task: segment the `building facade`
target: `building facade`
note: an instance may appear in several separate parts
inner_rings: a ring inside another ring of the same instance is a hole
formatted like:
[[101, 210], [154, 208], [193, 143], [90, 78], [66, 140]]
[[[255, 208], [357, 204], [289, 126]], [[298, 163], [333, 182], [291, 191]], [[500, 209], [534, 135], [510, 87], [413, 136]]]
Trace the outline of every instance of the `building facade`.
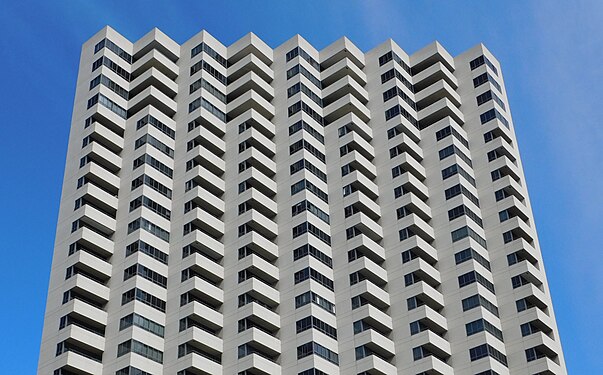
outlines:
[[276, 374], [558, 375], [567, 374], [500, 66], [483, 44], [454, 57], [436, 42], [409, 56], [390, 39], [365, 54], [344, 37], [319, 52], [298, 35], [273, 50], [252, 33], [226, 47], [204, 30], [180, 46], [156, 28], [134, 44], [107, 26], [83, 45], [76, 92], [38, 370], [43, 375]]

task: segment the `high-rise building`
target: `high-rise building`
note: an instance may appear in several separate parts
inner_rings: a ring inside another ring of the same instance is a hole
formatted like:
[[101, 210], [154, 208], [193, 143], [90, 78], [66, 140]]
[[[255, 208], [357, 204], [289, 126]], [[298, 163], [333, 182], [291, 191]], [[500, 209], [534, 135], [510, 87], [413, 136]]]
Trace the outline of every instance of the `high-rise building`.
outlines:
[[204, 30], [180, 46], [157, 29], [133, 43], [107, 26], [83, 45], [76, 91], [39, 364], [38, 374], [69, 375], [314, 374], [508, 375], [567, 374], [500, 65], [482, 44], [454, 57], [436, 42], [409, 56], [390, 39], [365, 54], [345, 37], [319, 51], [298, 35], [273, 50], [252, 33], [226, 47]]

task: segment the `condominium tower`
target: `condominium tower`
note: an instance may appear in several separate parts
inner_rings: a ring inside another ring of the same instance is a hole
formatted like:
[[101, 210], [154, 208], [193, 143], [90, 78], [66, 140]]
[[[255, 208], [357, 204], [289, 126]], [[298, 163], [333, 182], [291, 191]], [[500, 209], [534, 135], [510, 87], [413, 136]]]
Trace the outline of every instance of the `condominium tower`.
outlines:
[[437, 41], [410, 55], [390, 40], [365, 53], [344, 37], [319, 51], [298, 35], [274, 49], [251, 33], [227, 47], [204, 31], [180, 45], [155, 28], [134, 44], [107, 26], [84, 44], [81, 55], [40, 354], [38, 374], [58, 375], [342, 374], [481, 375], [566, 375], [565, 366], [500, 65], [482, 44], [453, 58]]

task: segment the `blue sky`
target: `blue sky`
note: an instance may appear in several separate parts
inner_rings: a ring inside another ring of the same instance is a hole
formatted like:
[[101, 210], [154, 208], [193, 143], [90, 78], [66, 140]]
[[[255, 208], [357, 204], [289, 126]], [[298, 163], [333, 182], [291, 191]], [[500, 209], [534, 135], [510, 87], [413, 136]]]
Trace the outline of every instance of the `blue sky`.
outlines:
[[603, 331], [600, 321], [603, 308], [603, 260], [599, 236], [603, 230], [603, 172], [603, 128], [599, 119], [603, 94], [603, 1], [461, 1], [457, 2], [415, 1], [232, 1], [158, 2], [155, 7], [144, 1], [3, 1], [0, 17], [0, 100], [0, 165], [3, 172], [0, 194], [4, 214], [0, 218], [2, 233], [0, 272], [3, 301], [0, 316], [4, 324], [0, 338], [0, 361], [3, 373], [35, 373], [38, 354], [79, 57], [81, 44], [108, 23], [133, 42], [156, 26], [178, 42], [183, 42], [204, 28], [228, 46], [251, 30], [274, 48], [298, 32], [319, 50], [345, 34], [365, 52], [390, 37], [410, 54], [436, 39], [454, 56], [482, 41], [501, 62], [538, 229], [568, 368], [571, 374], [603, 373], [603, 361], [599, 344]]

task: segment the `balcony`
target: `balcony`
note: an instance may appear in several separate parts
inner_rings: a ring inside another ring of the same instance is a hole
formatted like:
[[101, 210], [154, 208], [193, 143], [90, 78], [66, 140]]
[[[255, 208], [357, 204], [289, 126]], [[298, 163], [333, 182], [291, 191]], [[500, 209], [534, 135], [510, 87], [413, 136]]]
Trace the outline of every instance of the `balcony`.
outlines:
[[201, 274], [205, 278], [211, 281], [216, 284], [222, 282], [224, 278], [224, 267], [220, 264], [210, 260], [206, 257], [198, 253], [193, 253], [182, 260], [181, 268], [184, 270], [187, 269], [192, 269], [196, 273]]
[[427, 68], [416, 74], [413, 77], [414, 86], [416, 95], [426, 88], [443, 79], [454, 91], [458, 88], [458, 81], [449, 68], [440, 62], [436, 62]]
[[326, 88], [322, 91], [323, 103], [326, 106], [347, 95], [353, 95], [357, 100], [366, 105], [368, 101], [368, 92], [354, 79], [349, 76], [345, 76], [340, 79]]
[[246, 202], [253, 208], [268, 218], [273, 219], [277, 215], [278, 211], [277, 203], [275, 201], [268, 197], [258, 190], [254, 188], [250, 188], [239, 194], [237, 198], [237, 204], [240, 204]]
[[413, 193], [422, 200], [427, 200], [429, 196], [428, 190], [425, 184], [416, 177], [412, 173], [406, 172], [394, 178], [394, 182], [395, 186], [403, 186], [409, 191]]
[[411, 342], [413, 347], [422, 346], [428, 349], [431, 353], [435, 354], [438, 358], [447, 358], [451, 356], [451, 345], [442, 337], [436, 334], [430, 330], [426, 330], [412, 336]]
[[223, 159], [215, 154], [213, 152], [201, 145], [197, 145], [189, 151], [187, 153], [187, 159], [195, 161], [198, 165], [202, 165], [206, 168], [210, 170], [214, 175], [218, 176], [222, 176], [225, 172], [226, 167]]
[[238, 126], [242, 124], [247, 122], [251, 123], [253, 128], [256, 129], [266, 137], [270, 139], [274, 138], [275, 132], [275, 125], [267, 119], [254, 109], [252, 108], [241, 114], [237, 117], [228, 121], [228, 126]]
[[330, 124], [348, 113], [353, 113], [365, 123], [371, 120], [370, 112], [366, 106], [354, 96], [352, 94], [348, 94], [343, 96], [330, 104], [323, 109], [325, 124]]
[[450, 84], [444, 80], [439, 80], [419, 92], [415, 95], [418, 111], [428, 107], [443, 98], [446, 98], [456, 106], [457, 108], [461, 106], [461, 100], [460, 96]]
[[197, 277], [193, 277], [183, 282], [182, 281], [181, 289], [182, 291], [191, 292], [201, 299], [205, 302], [214, 307], [222, 305], [224, 302], [224, 291], [213, 283], [207, 280]]
[[271, 261], [273, 261], [277, 259], [279, 255], [279, 249], [277, 245], [265, 237], [260, 234], [256, 232], [249, 232], [243, 236], [239, 238], [238, 247], [248, 246], [254, 251]]
[[281, 374], [281, 366], [277, 363], [256, 353], [252, 353], [238, 360], [237, 366], [238, 372], [247, 371], [249, 373], [267, 375], [277, 374]]
[[448, 331], [448, 327], [446, 318], [442, 315], [427, 305], [423, 305], [414, 309], [409, 312], [409, 321], [421, 321], [431, 331], [439, 335], [443, 335]]
[[281, 342], [279, 339], [268, 333], [255, 327], [253, 327], [240, 332], [237, 338], [238, 342], [251, 343], [253, 347], [258, 349], [264, 353], [271, 357], [278, 357], [281, 353]]
[[221, 196], [225, 191], [225, 184], [224, 180], [203, 166], [201, 165], [196, 165], [191, 169], [186, 172], [185, 177], [185, 181], [192, 179], [196, 180], [199, 185], [208, 190], [213, 194], [217, 196]]
[[398, 221], [399, 228], [410, 228], [416, 236], [421, 237], [425, 241], [430, 243], [435, 240], [435, 233], [432, 227], [417, 215], [413, 213], [405, 216]]
[[431, 355], [432, 356], [425, 357], [419, 360], [414, 362], [413, 371], [415, 373], [422, 373], [424, 372], [431, 375], [453, 375], [454, 371], [452, 367], [435, 356]]
[[240, 260], [237, 264], [237, 270], [244, 270], [246, 269], [250, 271], [267, 282], [273, 284], [279, 282], [279, 268], [262, 258], [255, 254], [252, 254]]
[[419, 281], [407, 287], [407, 295], [411, 296], [415, 296], [421, 299], [428, 306], [437, 311], [441, 310], [444, 306], [444, 299], [441, 293], [425, 282], [423, 281]]
[[349, 250], [356, 249], [362, 252], [367, 257], [378, 263], [385, 261], [385, 251], [383, 247], [364, 234], [360, 234], [347, 241], [347, 249]]
[[193, 317], [197, 320], [211, 329], [216, 330], [221, 330], [224, 326], [222, 313], [221, 313], [210, 307], [197, 301], [192, 302], [180, 307], [180, 316]]
[[435, 102], [422, 110], [418, 111], [419, 122], [421, 129], [423, 129], [447, 117], [450, 117], [461, 126], [465, 122], [463, 113], [446, 97], [443, 98]]
[[359, 134], [366, 142], [370, 142], [373, 138], [373, 133], [372, 129], [357, 116], [352, 112], [351, 112], [346, 115], [339, 118], [329, 125], [334, 128], [338, 129], [345, 125], [354, 132]]
[[112, 130], [106, 127], [99, 122], [94, 120], [91, 125], [86, 128], [83, 133], [84, 137], [91, 137], [95, 142], [100, 144], [109, 150], [116, 154], [118, 154], [123, 150], [124, 146], [124, 140], [121, 136], [117, 134]]
[[94, 231], [89, 228], [83, 227], [72, 233], [72, 240], [80, 244], [84, 247], [97, 254], [105, 259], [110, 257], [114, 251], [114, 245], [113, 241], [105, 237]]
[[272, 220], [268, 218], [258, 211], [252, 209], [240, 215], [238, 219], [240, 223], [245, 223], [253, 228], [254, 231], [260, 234], [270, 240], [274, 239], [278, 234], [278, 225]]
[[229, 82], [229, 85], [239, 79], [239, 78], [252, 71], [267, 83], [270, 84], [274, 78], [274, 72], [265, 62], [253, 54], [249, 54], [247, 55], [228, 67], [227, 74]]
[[178, 360], [178, 368], [186, 370], [190, 372], [194, 372], [205, 375], [218, 374], [223, 374], [223, 368], [222, 364], [215, 361], [207, 357], [197, 353], [193, 352], [186, 355]]
[[256, 111], [264, 117], [269, 120], [273, 118], [275, 114], [275, 110], [274, 106], [259, 94], [252, 90], [249, 90], [242, 94], [232, 101], [227, 104], [227, 119], [233, 119], [252, 109]]
[[239, 319], [246, 318], [262, 326], [267, 330], [272, 331], [277, 331], [281, 328], [280, 320], [280, 316], [274, 312], [256, 303], [251, 303], [239, 308], [237, 318]]
[[71, 314], [75, 314], [81, 317], [85, 317], [90, 320], [95, 324], [102, 326], [106, 326], [108, 314], [100, 309], [78, 299], [72, 299], [61, 307], [61, 315]]
[[179, 74], [179, 68], [177, 64], [172, 61], [162, 53], [155, 49], [153, 49], [133, 63], [131, 68], [132, 74], [132, 81], [135, 81], [138, 76], [140, 76], [147, 71], [153, 68], [157, 69], [171, 80], [175, 81]]
[[68, 266], [76, 266], [80, 269], [105, 283], [108, 281], [112, 274], [112, 265], [109, 263], [87, 252], [79, 250], [68, 259]]
[[122, 166], [122, 158], [99, 143], [95, 142], [91, 142], [85, 147], [81, 149], [81, 155], [86, 155], [93, 162], [104, 168], [106, 170], [112, 173], [116, 174], [121, 170]]
[[414, 158], [405, 152], [398, 155], [391, 159], [391, 164], [396, 165], [402, 168], [403, 170], [413, 174], [418, 180], [423, 181], [426, 179], [426, 173], [425, 168]]
[[410, 250], [419, 256], [430, 264], [434, 265], [438, 260], [437, 250], [432, 246], [419, 236], [413, 236], [407, 239], [406, 239], [400, 243], [401, 250], [404, 251]]
[[351, 216], [346, 219], [346, 226], [349, 228], [355, 226], [360, 229], [362, 233], [366, 235], [374, 241], [377, 242], [381, 241], [383, 238], [383, 231], [382, 227], [368, 216], [361, 212], [357, 212]]
[[[273, 140], [265, 136], [265, 134], [258, 130], [252, 127], [239, 134], [239, 140], [245, 139], [249, 143], [255, 148], [259, 150], [268, 157], [271, 158], [276, 154], [276, 146]], [[294, 141], [292, 137], [292, 142]]]
[[177, 103], [158, 89], [153, 86], [149, 86], [128, 101], [128, 117], [131, 117], [141, 110], [150, 105], [159, 110], [166, 115], [171, 118], [177, 113]]
[[365, 373], [373, 375], [394, 375], [398, 374], [398, 370], [395, 366], [383, 359], [375, 355], [371, 355], [356, 361], [356, 367], [355, 371], [359, 373]]
[[377, 264], [369, 258], [365, 256], [355, 260], [349, 263], [348, 268], [349, 273], [359, 272], [370, 281], [379, 286], [384, 286], [388, 281], [387, 273], [385, 269]]
[[398, 148], [399, 153], [401, 151], [409, 154], [415, 159], [419, 162], [423, 160], [424, 156], [422, 149], [411, 137], [404, 133], [399, 133], [388, 141], [388, 145], [390, 146], [390, 149], [394, 147]]
[[376, 203], [360, 190], [358, 190], [344, 197], [343, 203], [344, 207], [351, 205], [353, 205], [366, 215], [376, 222], [381, 218], [381, 213], [380, 206]]
[[353, 189], [360, 191], [366, 195], [370, 198], [374, 200], [378, 198], [378, 186], [361, 172], [357, 170], [355, 170], [346, 175], [342, 179], [342, 186], [352, 185]]
[[354, 345], [357, 347], [361, 345], [365, 346], [382, 357], [391, 358], [396, 354], [394, 342], [390, 339], [384, 336], [376, 331], [372, 329], [368, 329], [354, 336]]
[[351, 149], [358, 152], [364, 156], [367, 160], [373, 160], [375, 156], [375, 151], [372, 145], [364, 139], [361, 135], [354, 131], [353, 131], [346, 134], [340, 138], [339, 143], [341, 145], [347, 145]]
[[227, 86], [227, 97], [229, 102], [234, 100], [243, 94], [249, 91], [253, 91], [263, 97], [269, 103], [274, 97], [274, 88], [253, 71], [250, 71]]
[[129, 97], [132, 98], [136, 97], [139, 93], [151, 86], [155, 87], [165, 95], [171, 99], [174, 99], [178, 92], [178, 85], [171, 79], [157, 68], [152, 67], [142, 73], [130, 82], [130, 86]]
[[338, 81], [344, 77], [349, 76], [355, 80], [360, 86], [364, 87], [367, 83], [367, 79], [366, 75], [353, 61], [346, 57], [342, 59], [325, 69], [321, 73], [323, 90], [326, 90], [328, 86]]
[[432, 219], [432, 213], [431, 209], [424, 201], [420, 199], [413, 193], [409, 192], [397, 198], [396, 203], [399, 207], [407, 207], [412, 213], [417, 215], [421, 219], [427, 223]]
[[253, 167], [257, 169], [261, 172], [268, 177], [273, 177], [276, 173], [276, 163], [261, 152], [254, 148], [249, 148], [238, 155], [238, 160], [244, 160], [249, 161]]
[[57, 357], [54, 363], [54, 367], [59, 368], [79, 374], [91, 375], [102, 374], [103, 367], [102, 363], [74, 351], [67, 351]]
[[216, 217], [219, 217], [224, 214], [225, 208], [225, 204], [223, 200], [207, 190], [201, 186], [197, 186], [185, 193], [184, 198], [184, 202], [194, 201], [192, 202], [201, 207], [206, 211]]
[[408, 273], [413, 272], [422, 280], [423, 280], [436, 289], [441, 283], [441, 279], [440, 272], [430, 264], [421, 258], [419, 257], [408, 262], [403, 264], [404, 273]]
[[182, 242], [184, 244], [188, 244], [192, 246], [200, 249], [209, 256], [214, 259], [221, 259], [224, 255], [224, 245], [220, 241], [215, 239], [214, 237], [207, 234], [198, 230], [195, 230], [190, 233], [184, 236]]
[[264, 303], [273, 308], [280, 304], [280, 294], [278, 290], [262, 281], [256, 278], [251, 278], [244, 281], [238, 285], [238, 289], [241, 293], [246, 293], [250, 295], [254, 298]]
[[72, 341], [76, 341], [80, 345], [90, 348], [94, 349], [94, 351], [102, 353], [105, 349], [105, 338], [99, 335], [91, 333], [90, 331], [83, 328], [75, 324], [71, 324], [60, 330], [57, 339], [60, 342], [66, 340]]
[[198, 126], [192, 130], [188, 133], [187, 138], [189, 141], [193, 141], [194, 145], [200, 144], [214, 154], [218, 156], [222, 156], [225, 153], [226, 147], [224, 140], [220, 137], [215, 134], [211, 131], [203, 126]]
[[385, 332], [391, 332], [393, 329], [393, 325], [392, 318], [386, 313], [381, 309], [377, 307], [370, 304], [366, 304], [356, 309], [352, 310], [353, 321], [363, 320], [376, 329]]

